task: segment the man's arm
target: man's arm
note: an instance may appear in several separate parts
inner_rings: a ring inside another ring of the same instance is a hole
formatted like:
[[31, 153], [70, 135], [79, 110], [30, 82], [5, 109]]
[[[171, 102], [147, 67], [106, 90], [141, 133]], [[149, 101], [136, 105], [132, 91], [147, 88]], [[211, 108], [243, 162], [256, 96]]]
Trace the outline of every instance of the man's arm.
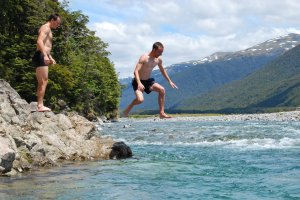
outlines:
[[51, 30], [49, 29], [51, 28], [45, 25], [44, 25], [40, 28], [38, 37], [37, 42], [37, 48], [41, 51], [44, 56], [44, 60], [45, 64], [50, 64], [50, 59], [48, 55], [47, 54], [46, 50], [44, 46], [44, 42], [47, 36]]
[[56, 64], [56, 62], [53, 57], [49, 54], [48, 56], [50, 60], [50, 64], [54, 64], [52, 65]]
[[171, 80], [166, 71], [163, 67], [162, 63], [162, 59], [160, 57], [159, 60], [158, 66], [162, 74], [169, 83], [172, 88], [174, 88], [178, 89], [178, 88]]

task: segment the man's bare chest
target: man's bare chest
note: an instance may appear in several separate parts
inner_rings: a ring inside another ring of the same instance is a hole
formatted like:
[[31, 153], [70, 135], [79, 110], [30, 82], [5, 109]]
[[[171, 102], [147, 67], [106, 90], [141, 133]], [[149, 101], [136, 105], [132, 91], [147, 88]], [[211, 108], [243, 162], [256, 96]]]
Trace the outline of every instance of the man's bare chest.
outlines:
[[146, 62], [145, 63], [145, 64], [147, 68], [151, 68], [151, 69], [155, 67], [157, 65], [158, 65], [159, 60], [156, 58], [148, 58]]

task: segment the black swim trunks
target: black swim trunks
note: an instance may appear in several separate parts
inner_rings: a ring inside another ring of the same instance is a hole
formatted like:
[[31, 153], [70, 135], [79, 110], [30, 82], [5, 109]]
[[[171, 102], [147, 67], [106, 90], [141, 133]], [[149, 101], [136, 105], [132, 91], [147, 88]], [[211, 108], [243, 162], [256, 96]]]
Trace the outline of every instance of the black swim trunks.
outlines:
[[32, 59], [33, 66], [36, 67], [48, 66], [49, 65], [45, 64], [44, 60], [44, 56], [42, 52], [38, 50], [39, 51], [36, 51]]
[[[145, 87], [144, 91], [148, 94], [151, 93], [150, 87], [155, 83], [155, 79], [154, 78], [150, 78], [147, 80], [141, 80], [141, 82], [144, 86]], [[135, 92], [138, 88], [138, 85], [136, 79], [134, 79], [136, 78], [132, 79], [132, 85]]]

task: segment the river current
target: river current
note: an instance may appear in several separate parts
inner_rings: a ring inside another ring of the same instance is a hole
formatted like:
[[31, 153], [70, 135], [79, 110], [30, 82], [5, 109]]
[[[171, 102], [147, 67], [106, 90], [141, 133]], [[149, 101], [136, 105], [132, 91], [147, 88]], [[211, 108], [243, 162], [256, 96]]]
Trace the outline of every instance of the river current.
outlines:
[[118, 122], [101, 125], [101, 136], [106, 137], [112, 137], [117, 141], [123, 141], [130, 146], [133, 152], [133, 157], [125, 160], [113, 160], [66, 164], [61, 167], [38, 171], [17, 177], [0, 177], [0, 199], [110, 199], [193, 199], [300, 199], [300, 122], [225, 121], [221, 122], [184, 118], [178, 118], [173, 120], [145, 119], [122, 119]]

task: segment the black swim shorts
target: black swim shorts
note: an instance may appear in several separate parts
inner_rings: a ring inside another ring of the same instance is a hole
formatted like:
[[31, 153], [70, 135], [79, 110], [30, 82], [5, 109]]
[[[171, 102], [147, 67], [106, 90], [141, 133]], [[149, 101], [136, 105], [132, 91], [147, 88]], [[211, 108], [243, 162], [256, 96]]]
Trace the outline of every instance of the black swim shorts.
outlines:
[[45, 64], [44, 60], [44, 56], [42, 52], [38, 50], [39, 51], [36, 51], [32, 59], [33, 66], [36, 67], [48, 66], [49, 65]]
[[[151, 93], [150, 87], [155, 83], [155, 79], [154, 78], [150, 78], [147, 80], [141, 80], [141, 82], [144, 86], [145, 87], [144, 91], [148, 94]], [[138, 88], [138, 85], [136, 79], [134, 79], [136, 78], [132, 79], [132, 85], [135, 92]]]

